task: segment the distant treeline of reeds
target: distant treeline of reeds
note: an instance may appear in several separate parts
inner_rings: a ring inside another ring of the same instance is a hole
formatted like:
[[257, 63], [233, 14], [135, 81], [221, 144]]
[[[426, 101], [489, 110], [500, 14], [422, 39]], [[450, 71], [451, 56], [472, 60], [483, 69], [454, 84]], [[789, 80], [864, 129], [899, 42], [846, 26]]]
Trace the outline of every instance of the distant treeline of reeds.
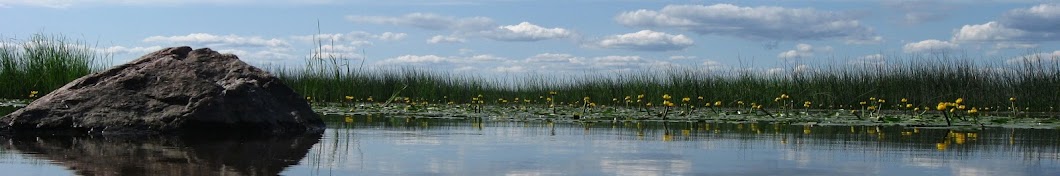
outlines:
[[[663, 102], [662, 95], [669, 94], [679, 106], [691, 105], [701, 107], [709, 103], [719, 103], [724, 107], [748, 107], [753, 103], [775, 107], [783, 105], [794, 108], [803, 108], [804, 102], [809, 101], [813, 109], [862, 109], [862, 102], [887, 100], [879, 109], [899, 109], [909, 106], [932, 110], [940, 102], [952, 102], [962, 97], [965, 105], [981, 109], [1005, 111], [1014, 106], [1022, 111], [1053, 112], [1060, 107], [1060, 63], [1057, 58], [1046, 58], [1042, 55], [1033, 55], [1005, 64], [984, 65], [978, 64], [962, 56], [937, 53], [928, 55], [914, 55], [907, 58], [890, 58], [886, 64], [834, 65], [821, 68], [793, 68], [780, 73], [766, 73], [761, 70], [711, 70], [677, 69], [621, 73], [614, 75], [557, 76], [533, 75], [518, 77], [498, 77], [461, 75], [415, 68], [380, 69], [363, 69], [346, 59], [317, 57], [308, 59], [307, 67], [297, 69], [275, 68], [269, 69], [297, 91], [317, 102], [367, 101], [370, 96], [374, 102], [383, 102], [393, 96], [406, 97], [417, 103], [471, 103], [477, 97], [486, 104], [519, 103], [544, 104], [552, 91], [557, 105], [567, 104], [582, 105], [586, 96], [595, 104], [617, 106], [645, 106], [648, 102], [658, 106]], [[790, 96], [786, 103], [774, 101], [781, 93]], [[680, 100], [687, 97], [691, 100], [687, 103]]]
[[81, 41], [69, 39], [61, 35], [54, 35], [36, 34], [24, 40], [20, 40], [0, 36], [0, 97], [12, 99], [22, 99], [38, 97], [58, 88], [75, 79], [101, 69], [102, 65], [100, 61], [104, 60], [107, 56], [98, 52], [92, 47]]

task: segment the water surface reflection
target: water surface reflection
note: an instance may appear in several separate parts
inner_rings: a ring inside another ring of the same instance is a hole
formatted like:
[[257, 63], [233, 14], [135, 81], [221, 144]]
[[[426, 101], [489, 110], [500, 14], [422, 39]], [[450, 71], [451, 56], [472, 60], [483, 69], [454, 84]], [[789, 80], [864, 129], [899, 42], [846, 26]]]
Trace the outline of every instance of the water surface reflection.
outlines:
[[321, 142], [311, 150], [306, 160], [282, 173], [292, 175], [513, 175], [820, 175], [1060, 175], [1060, 137], [1057, 130], [1031, 129], [993, 129], [966, 131], [888, 126], [824, 126], [757, 123], [657, 122], [599, 122], [595, 123], [528, 121], [500, 121], [465, 119], [434, 119], [386, 118], [367, 116], [345, 117], [328, 117], [330, 127]]

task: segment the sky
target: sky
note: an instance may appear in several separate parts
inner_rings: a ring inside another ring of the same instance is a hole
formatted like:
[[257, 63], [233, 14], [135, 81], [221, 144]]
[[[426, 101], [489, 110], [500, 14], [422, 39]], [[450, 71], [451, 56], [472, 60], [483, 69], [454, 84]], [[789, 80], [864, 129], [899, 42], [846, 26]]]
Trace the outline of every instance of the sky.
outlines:
[[315, 56], [338, 59], [360, 68], [418, 68], [448, 72], [484, 74], [579, 74], [647, 71], [680, 68], [699, 70], [753, 70], [767, 72], [811, 68], [891, 64], [945, 54], [988, 64], [1013, 64], [1032, 55], [1042, 59], [1060, 60], [1060, 2], [1025, 0], [964, 1], [952, 0], [862, 1], [826, 0], [804, 1], [754, 1], [578, 0], [566, 1], [482, 0], [398, 0], [394, 1], [328, 0], [0, 0], [0, 34], [6, 42], [17, 43], [35, 34], [58, 34], [85, 42], [98, 51], [112, 56], [113, 64], [123, 63], [155, 50], [175, 46], [207, 47], [225, 53], [231, 53], [254, 65], [299, 67]]

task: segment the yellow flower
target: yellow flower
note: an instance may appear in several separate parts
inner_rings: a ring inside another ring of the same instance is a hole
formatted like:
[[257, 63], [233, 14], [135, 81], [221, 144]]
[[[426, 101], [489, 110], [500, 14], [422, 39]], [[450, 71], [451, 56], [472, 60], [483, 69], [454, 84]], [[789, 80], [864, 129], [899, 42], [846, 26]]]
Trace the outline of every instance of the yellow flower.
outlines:
[[550, 90], [549, 95], [556, 95], [559, 94], [555, 91], [551, 91]]
[[870, 99], [868, 100], [872, 101], [876, 101], [876, 97], [870, 97]]
[[956, 108], [959, 110], [963, 110], [967, 107], [964, 105], [960, 105]]
[[721, 106], [722, 104], [722, 103], [719, 99], [719, 101], [714, 102], [714, 106]]
[[348, 101], [353, 99], [355, 97], [351, 96], [345, 96], [345, 99]]
[[742, 101], [737, 101], [737, 104], [742, 105], [745, 103]]
[[661, 97], [665, 100], [670, 100], [672, 97], [670, 95], [666, 94], [665, 94]]
[[875, 110], [876, 108], [876, 106], [870, 106], [869, 105], [868, 110], [872, 111], [870, 110]]
[[780, 97], [780, 98], [785, 99], [791, 98], [786, 94], [782, 94]]
[[704, 97], [702, 96], [698, 96], [697, 99], [700, 100], [704, 100]]
[[686, 103], [690, 102], [691, 99], [688, 97], [684, 97], [683, 99], [682, 97], [682, 102]]
[[590, 101], [590, 97], [587, 96], [582, 99], [586, 102], [589, 102]]
[[885, 103], [886, 101], [885, 100], [881, 98], [882, 99], [878, 99], [878, 102], [881, 103]]
[[668, 100], [664, 100], [663, 105], [666, 106], [672, 107], [673, 105], [673, 103]]
[[909, 99], [903, 98], [899, 101], [903, 103], [907, 103], [909, 101], [907, 100]]
[[911, 108], [912, 106], [912, 104], [906, 104], [905, 107], [907, 108]]
[[861, 105], [865, 105], [868, 104], [864, 101], [858, 103]]
[[974, 107], [972, 108], [971, 109], [967, 111], [969, 115], [977, 115], [978, 111], [978, 109]]
[[643, 99], [645, 95], [643, 94], [639, 94], [637, 97], [637, 99]]
[[943, 111], [947, 109], [948, 108], [948, 104], [945, 102], [941, 102], [937, 105], [936, 110], [941, 111]]
[[1011, 97], [1010, 96], [1009, 101], [1012, 102], [1016, 101], [1016, 98], [1015, 97]]
[[308, 96], [307, 95], [306, 100], [310, 100], [313, 98]]
[[954, 103], [958, 104], [962, 104], [964, 101], [964, 99], [963, 98], [959, 98], [955, 100]]
[[373, 96], [372, 98], [371, 96], [366, 99], [369, 103], [370, 102], [374, 101]]
[[631, 98], [631, 96], [625, 96], [624, 100], [625, 99], [626, 100], [630, 100]]

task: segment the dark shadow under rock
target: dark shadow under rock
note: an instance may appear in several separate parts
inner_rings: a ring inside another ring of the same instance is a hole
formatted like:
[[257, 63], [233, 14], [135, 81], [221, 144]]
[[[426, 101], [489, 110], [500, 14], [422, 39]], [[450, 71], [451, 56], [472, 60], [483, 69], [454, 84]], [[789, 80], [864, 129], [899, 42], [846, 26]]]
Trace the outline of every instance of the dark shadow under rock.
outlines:
[[27, 135], [10, 135], [0, 136], [4, 150], [14, 150], [28, 157], [47, 160], [71, 170], [80, 175], [277, 175], [288, 167], [299, 163], [314, 145], [319, 142], [321, 136], [317, 134], [285, 135], [259, 135], [222, 134], [216, 135], [113, 135], [102, 136], [78, 135], [45, 136]]

